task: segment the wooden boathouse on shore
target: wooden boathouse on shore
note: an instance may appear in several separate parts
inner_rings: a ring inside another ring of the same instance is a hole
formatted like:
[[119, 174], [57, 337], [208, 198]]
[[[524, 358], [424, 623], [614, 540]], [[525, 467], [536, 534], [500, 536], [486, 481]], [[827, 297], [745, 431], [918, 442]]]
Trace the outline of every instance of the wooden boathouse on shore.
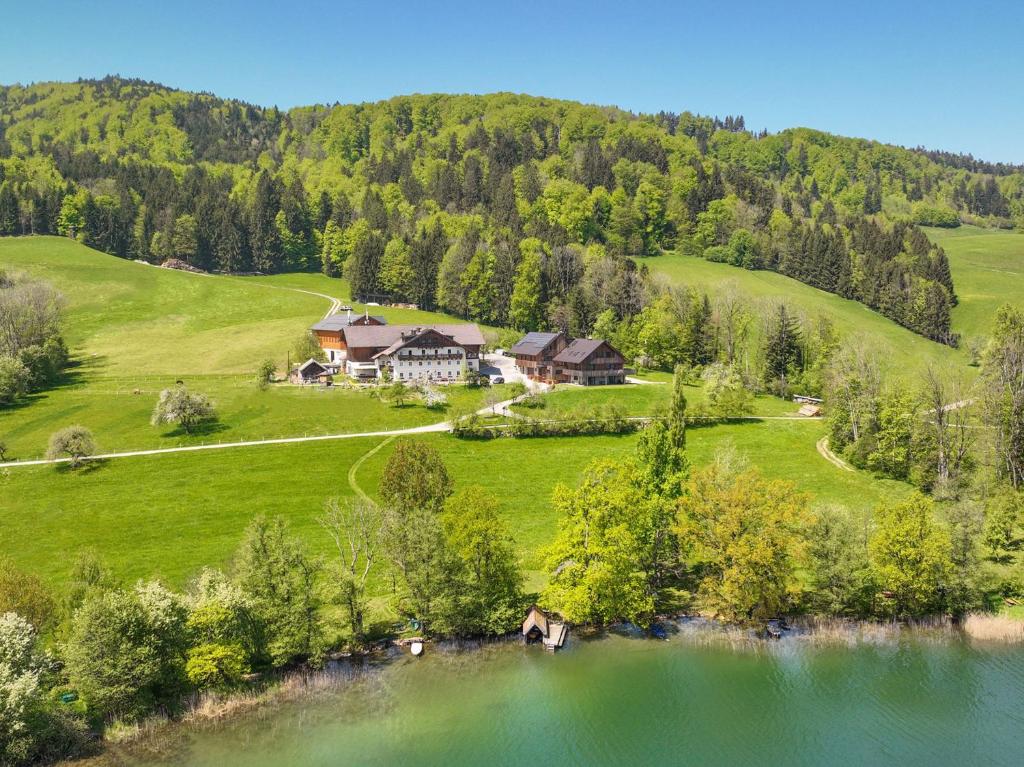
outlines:
[[544, 647], [548, 651], [553, 652], [563, 647], [568, 635], [568, 625], [564, 622], [558, 622], [551, 620], [547, 614], [536, 605], [532, 605], [522, 625], [522, 631], [524, 639], [527, 643], [542, 642]]

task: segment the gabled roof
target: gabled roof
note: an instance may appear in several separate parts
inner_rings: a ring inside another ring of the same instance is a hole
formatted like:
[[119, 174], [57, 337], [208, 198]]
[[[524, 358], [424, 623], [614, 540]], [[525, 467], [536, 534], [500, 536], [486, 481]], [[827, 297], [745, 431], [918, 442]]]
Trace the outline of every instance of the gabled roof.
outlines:
[[298, 366], [296, 370], [305, 377], [308, 374], [319, 375], [327, 372], [327, 368], [321, 363], [314, 359], [310, 358], [305, 362]]
[[408, 335], [429, 329], [434, 330], [453, 339], [459, 346], [482, 346], [485, 342], [478, 325], [470, 323], [461, 323], [457, 324], [392, 325], [370, 326], [352, 326], [345, 328], [346, 342], [349, 349], [366, 348], [386, 349], [402, 339], [403, 334]]
[[579, 363], [585, 361], [607, 342], [602, 339], [574, 339], [567, 347], [554, 357], [553, 362], [560, 363]]
[[535, 605], [532, 605], [523, 623], [522, 630], [523, 635], [527, 635], [533, 628], [539, 629], [544, 637], [547, 637], [549, 633], [548, 619], [546, 613]]
[[403, 348], [410, 346], [416, 346], [418, 341], [428, 336], [439, 336], [442, 342], [453, 345], [460, 345], [452, 337], [441, 332], [432, 327], [428, 327], [413, 335], [398, 339], [390, 346], [382, 351], [374, 355], [375, 358], [392, 354]]
[[312, 330], [335, 331], [350, 328], [360, 321], [365, 321], [368, 317], [374, 320], [380, 325], [386, 325], [386, 320], [383, 316], [354, 314], [350, 316], [348, 314], [338, 313], [329, 316], [314, 324], [311, 328]]
[[514, 345], [510, 350], [513, 355], [517, 355], [534, 356], [540, 354], [560, 335], [559, 333], [539, 332], [529, 332]]

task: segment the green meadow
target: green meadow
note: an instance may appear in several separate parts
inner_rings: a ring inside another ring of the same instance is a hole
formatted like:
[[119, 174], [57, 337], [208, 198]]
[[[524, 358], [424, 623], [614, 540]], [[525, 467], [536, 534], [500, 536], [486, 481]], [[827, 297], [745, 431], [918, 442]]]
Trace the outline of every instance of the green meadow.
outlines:
[[[269, 356], [283, 366], [294, 340], [331, 305], [328, 300], [299, 290], [345, 299], [349, 290], [343, 281], [307, 273], [243, 278], [187, 274], [121, 260], [59, 238], [0, 239], [0, 268], [24, 270], [50, 280], [66, 296], [67, 336], [77, 362], [62, 386], [32, 397], [0, 414], [0, 433], [14, 458], [38, 457], [51, 431], [73, 422], [90, 427], [102, 451], [155, 448], [209, 442], [398, 429], [441, 421], [445, 414], [413, 403], [401, 408], [381, 402], [362, 390], [302, 388], [278, 385], [261, 392], [252, 381], [252, 368]], [[225, 565], [248, 522], [257, 514], [284, 515], [317, 553], [329, 553], [329, 540], [316, 522], [327, 499], [354, 495], [349, 474], [361, 490], [373, 494], [394, 441], [378, 438], [349, 439], [136, 457], [97, 462], [77, 472], [48, 466], [15, 468], [0, 473], [0, 545], [15, 561], [58, 585], [67, 577], [77, 551], [97, 550], [125, 580], [156, 576], [181, 586], [203, 565]], [[446, 433], [417, 436], [438, 446], [458, 487], [477, 482], [496, 495], [514, 533], [531, 586], [542, 584], [542, 549], [557, 529], [550, 496], [557, 483], [576, 483], [591, 460], [631, 454], [636, 436], [619, 436], [462, 441]], [[815, 502], [866, 508], [908, 491], [907, 486], [832, 467], [814, 448], [824, 429], [817, 421], [755, 420], [690, 429], [687, 454], [695, 465], [706, 463], [721, 448], [733, 449], [770, 477], [794, 481]], [[963, 354], [929, 343], [861, 307], [773, 274], [751, 272], [680, 256], [665, 256], [646, 262], [673, 280], [703, 288], [731, 278], [758, 300], [789, 299], [804, 312], [833, 315], [843, 332], [860, 332], [898, 363], [908, 365], [924, 356], [962, 363]], [[669, 375], [649, 372], [642, 377], [655, 383], [590, 389], [563, 387], [549, 394], [534, 415], [551, 417], [616, 403], [630, 415], [648, 415], [663, 409], [669, 396]], [[158, 391], [179, 379], [214, 398], [221, 419], [195, 436], [148, 425]], [[393, 322], [441, 321], [449, 317], [410, 310], [368, 307]], [[792, 403], [761, 396], [754, 401], [754, 413], [765, 417], [792, 414]], [[483, 392], [449, 387], [451, 405], [482, 404]], [[688, 387], [690, 402], [701, 402], [701, 388]]]
[[[59, 585], [69, 573], [76, 551], [95, 549], [126, 579], [158, 576], [180, 586], [203, 565], [226, 564], [248, 522], [257, 514], [282, 515], [317, 553], [329, 553], [329, 541], [316, 521], [327, 498], [353, 496], [347, 474], [354, 463], [384, 440], [377, 438], [354, 439], [124, 458], [93, 464], [78, 472], [49, 466], [9, 469], [0, 476], [0, 540], [6, 553], [20, 565]], [[534, 583], [539, 580], [540, 551], [557, 528], [550, 501], [556, 483], [577, 483], [587, 465], [595, 459], [628, 455], [634, 450], [636, 436], [621, 436], [463, 441], [444, 433], [419, 436], [438, 447], [458, 487], [479, 483], [496, 495], [521, 551], [522, 560]], [[688, 442], [689, 458], [698, 465], [710, 460], [718, 448], [731, 447], [770, 477], [793, 481], [817, 502], [841, 503], [856, 508], [869, 508], [882, 499], [907, 492], [906, 486], [835, 468], [816, 453], [815, 442], [823, 433], [820, 423], [809, 421], [755, 421], [690, 430]], [[374, 495], [384, 465], [393, 448], [393, 441], [361, 464], [354, 478], [359, 487]]]
[[[675, 253], [667, 253], [661, 256], [638, 260], [653, 272], [676, 284], [715, 294], [730, 284], [764, 310], [758, 313], [764, 315], [774, 304], [783, 303], [812, 321], [821, 316], [828, 317], [843, 337], [862, 340], [873, 349], [882, 363], [896, 376], [915, 372], [928, 362], [943, 366], [966, 365], [967, 353], [928, 340], [900, 326], [861, 304], [811, 287], [785, 276], [770, 271], [751, 271], [726, 264], [707, 261], [702, 258]], [[959, 286], [958, 277], [954, 271], [954, 282]], [[760, 333], [760, 327], [755, 324], [754, 333]]]
[[953, 328], [966, 339], [989, 334], [994, 313], [1003, 302], [1024, 306], [1024, 233], [967, 226], [954, 229], [926, 229], [929, 238], [944, 248], [948, 257], [959, 301], [952, 314]]
[[[651, 416], [664, 412], [668, 406], [671, 393], [671, 376], [667, 374], [647, 374], [644, 378], [652, 381], [648, 384], [629, 384], [586, 388], [575, 386], [558, 386], [554, 390], [536, 397], [531, 406], [513, 405], [513, 411], [538, 418], [559, 418], [571, 414], [581, 415], [599, 408], [611, 405], [619, 406], [627, 416]], [[796, 415], [799, 405], [773, 396], [760, 395], [752, 398], [750, 414], [758, 416], [781, 416]], [[700, 405], [707, 401], [702, 386], [695, 384], [684, 387], [689, 408]]]

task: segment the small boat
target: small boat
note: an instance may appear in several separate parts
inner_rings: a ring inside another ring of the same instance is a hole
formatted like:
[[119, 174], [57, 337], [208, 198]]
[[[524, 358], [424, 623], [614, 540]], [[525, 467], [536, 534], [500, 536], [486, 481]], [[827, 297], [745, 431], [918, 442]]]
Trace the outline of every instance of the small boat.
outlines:
[[419, 656], [423, 654], [424, 647], [423, 643], [419, 641], [415, 641], [411, 643], [410, 648], [411, 654], [414, 656]]
[[650, 627], [649, 632], [652, 637], [663, 640], [668, 640], [668, 632], [664, 626], [659, 623], [655, 623]]

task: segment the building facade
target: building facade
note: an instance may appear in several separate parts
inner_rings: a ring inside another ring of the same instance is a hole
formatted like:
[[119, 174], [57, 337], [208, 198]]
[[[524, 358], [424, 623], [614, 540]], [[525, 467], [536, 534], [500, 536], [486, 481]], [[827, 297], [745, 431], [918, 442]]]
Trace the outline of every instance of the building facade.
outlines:
[[370, 315], [368, 313], [354, 315], [349, 308], [345, 313], [339, 313], [331, 315], [313, 325], [311, 329], [330, 363], [340, 363], [344, 361], [347, 355], [346, 331], [349, 327], [386, 325], [386, 321], [383, 317]]
[[625, 382], [624, 357], [606, 341], [599, 339], [573, 339], [562, 333], [544, 333], [534, 332], [526, 334], [510, 351], [515, 358], [517, 370], [529, 378], [550, 383], [570, 383], [587, 386], [594, 385], [621, 384]]
[[420, 381], [451, 382], [459, 379], [468, 371], [479, 371], [481, 352], [485, 341], [477, 325], [466, 324], [349, 326], [345, 331], [346, 348], [344, 361], [345, 371], [349, 376], [366, 380], [376, 380], [388, 374], [395, 381]]

